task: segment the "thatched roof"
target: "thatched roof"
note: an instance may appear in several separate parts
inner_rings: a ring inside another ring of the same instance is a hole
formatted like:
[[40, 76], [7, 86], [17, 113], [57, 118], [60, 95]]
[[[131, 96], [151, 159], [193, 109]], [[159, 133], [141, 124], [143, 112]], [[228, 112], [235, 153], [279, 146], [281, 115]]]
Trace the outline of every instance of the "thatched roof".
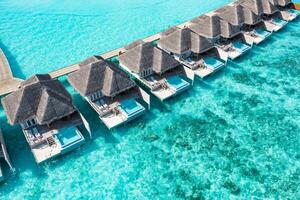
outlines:
[[262, 0], [238, 0], [237, 2], [242, 6], [245, 8], [249, 9], [251, 11], [257, 15], [259, 15], [259, 17], [262, 13], [263, 15], [263, 9]]
[[177, 54], [181, 54], [186, 52], [190, 50], [191, 42], [191, 30], [187, 28], [185, 28], [181, 29], [177, 27], [173, 27], [169, 29], [162, 33], [162, 38], [158, 41], [158, 45], [164, 49], [165, 49], [170, 52]]
[[206, 50], [212, 48], [214, 45], [211, 41], [206, 38], [199, 35], [193, 32], [191, 34], [191, 51], [194, 53], [201, 53]]
[[88, 96], [96, 92], [100, 91], [106, 96], [112, 97], [118, 94], [135, 86], [135, 84], [129, 77], [126, 73], [122, 71], [116, 66], [111, 62], [103, 60], [98, 60], [98, 61], [90, 63], [82, 67], [68, 76], [68, 80], [73, 87], [83, 96]]
[[231, 24], [226, 21], [222, 20], [220, 20], [220, 24], [221, 36], [225, 38], [231, 38], [236, 35], [241, 31], [239, 26], [235, 25], [233, 25]]
[[52, 78], [50, 76], [49, 74], [38, 74], [36, 75], [35, 75], [22, 82], [21, 82], [20, 86], [22, 87], [27, 85], [40, 82], [45, 81], [47, 81]]
[[81, 67], [86, 66], [94, 62], [96, 62], [100, 60], [102, 60], [104, 59], [100, 56], [95, 56], [97, 55], [90, 57], [83, 61], [79, 63], [80, 68]]
[[272, 4], [269, 0], [260, 0], [262, 1], [263, 11], [264, 14], [270, 15], [278, 11], [278, 7], [277, 9], [276, 6]]
[[233, 25], [240, 25], [244, 23], [244, 15], [243, 8], [241, 5], [237, 4], [232, 4], [234, 5], [227, 5], [215, 11], [221, 19], [222, 19], [232, 24]]
[[127, 50], [131, 49], [135, 47], [144, 43], [144, 41], [140, 39], [138, 40], [137, 40], [125, 46], [124, 48]]
[[244, 7], [243, 6], [243, 10], [244, 20], [245, 24], [249, 25], [253, 25], [256, 24], [261, 21], [261, 17], [260, 17], [250, 10]]
[[49, 124], [54, 121], [62, 118], [71, 114], [75, 112], [76, 110], [72, 103], [72, 99], [71, 96], [64, 87], [58, 80], [54, 80], [48, 75], [36, 75], [23, 82], [18, 90], [8, 95], [2, 99], [2, 104], [8, 118], [8, 122], [12, 125], [19, 123], [22, 123], [31, 118], [35, 118], [37, 123], [41, 125], [45, 124]]
[[276, 0], [278, 1], [278, 5], [284, 7], [292, 3], [292, 1], [290, 0]]
[[266, 0], [269, 2], [274, 6], [276, 6], [274, 7], [280, 6], [284, 7], [290, 5], [288, 4], [292, 4], [292, 1], [290, 0]]
[[152, 59], [148, 59], [153, 57], [153, 53], [154, 49], [151, 43], [145, 43], [143, 42], [142, 44], [136, 45], [132, 48], [130, 48], [124, 53], [119, 56], [119, 59], [120, 63], [124, 65], [134, 72], [137, 73], [139, 73], [147, 69], [152, 68]]
[[216, 15], [203, 15], [201, 16], [196, 18], [191, 21], [192, 24], [189, 27], [191, 30], [200, 35], [204, 37], [212, 39], [220, 35], [221, 34], [220, 25], [220, 18]]
[[167, 71], [176, 67], [180, 65], [180, 63], [167, 53], [161, 50], [156, 47], [154, 47], [154, 54], [152, 60], [153, 58], [153, 63], [152, 65], [153, 71], [157, 73], [158, 74], [162, 74]]
[[133, 72], [138, 74], [144, 70], [147, 69], [151, 68], [154, 72], [158, 73], [162, 73], [166, 71], [179, 65], [179, 64], [173, 57], [154, 46], [150, 43], [142, 43], [128, 50], [124, 53], [119, 56], [119, 62], [129, 68]]
[[272, 5], [277, 6], [278, 4], [278, 0], [268, 0]]

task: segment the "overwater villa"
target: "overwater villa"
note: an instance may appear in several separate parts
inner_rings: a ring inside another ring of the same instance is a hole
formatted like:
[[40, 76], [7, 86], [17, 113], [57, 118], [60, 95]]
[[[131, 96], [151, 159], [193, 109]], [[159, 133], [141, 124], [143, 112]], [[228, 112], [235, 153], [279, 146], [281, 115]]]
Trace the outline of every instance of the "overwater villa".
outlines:
[[246, 9], [248, 9], [256, 15], [260, 17], [261, 18], [260, 22], [255, 25], [255, 30], [258, 34], [266, 37], [267, 36], [271, 35], [272, 32], [277, 31], [282, 28], [284, 24], [283, 23], [282, 21], [278, 21], [279, 19], [280, 18], [276, 17], [277, 20], [271, 18], [272, 15], [275, 15], [276, 12], [279, 12], [279, 10], [267, 0], [239, 0], [238, 2]]
[[247, 51], [251, 49], [251, 46], [246, 44], [246, 40], [243, 39], [243, 35], [241, 31], [239, 26], [234, 25], [223, 19], [219, 17], [216, 12], [210, 12], [210, 13], [203, 15], [192, 20], [189, 28], [194, 32], [198, 34], [211, 40], [218, 49], [224, 53], [221, 54], [226, 54], [231, 59], [235, 59], [240, 56], [247, 52]]
[[93, 56], [82, 63], [81, 62], [79, 71], [74, 72], [68, 76], [69, 83], [74, 87], [76, 91], [80, 93], [94, 109], [98, 114], [103, 123], [110, 129], [130, 121], [140, 116], [146, 112], [146, 110], [138, 100], [142, 100], [150, 106], [150, 96], [133, 82], [127, 74], [120, 69], [112, 62], [104, 60], [100, 57]]
[[276, 6], [268, 0], [262, 0], [262, 4], [263, 12], [262, 19], [263, 17], [264, 21], [268, 21], [270, 23], [274, 25], [274, 26], [273, 30], [276, 32], [283, 28], [287, 23], [288, 23], [286, 19], [285, 21], [283, 15], [280, 11], [277, 6]]
[[169, 54], [154, 46], [152, 43], [139, 40], [125, 47], [126, 51], [119, 56], [119, 61], [121, 67], [140, 81], [144, 85], [152, 91], [150, 92], [163, 101], [184, 91], [188, 89], [191, 85], [193, 81], [194, 77], [193, 71], [185, 67], [179, 62], [170, 55]]
[[242, 8], [244, 19], [244, 23], [242, 27], [242, 31], [247, 35], [252, 38], [253, 42], [256, 44], [258, 44], [266, 40], [271, 35], [273, 31], [275, 26], [271, 23], [262, 19], [263, 11], [262, 4], [255, 0], [239, 0], [230, 5], [232, 6], [241, 6]]
[[161, 39], [157, 42], [157, 46], [171, 55], [178, 61], [182, 64], [193, 70], [196, 75], [203, 78], [209, 75], [218, 71], [224, 67], [228, 59], [227, 55], [223, 55], [222, 59], [214, 45], [212, 41], [195, 33], [187, 27], [181, 29], [181, 28], [175, 26], [167, 30], [161, 34]]
[[[246, 17], [244, 15], [244, 11], [242, 6], [237, 3], [232, 3], [227, 5], [226, 5], [215, 11], [215, 12], [220, 18], [236, 27], [240, 27], [239, 28], [241, 31], [242, 32], [238, 35], [245, 45], [240, 45], [243, 48], [240, 50], [244, 51], [248, 51], [251, 46], [253, 45], [254, 41], [253, 37], [249, 36], [243, 29], [244, 26], [246, 25], [247, 21]], [[235, 45], [238, 46], [240, 46], [239, 45]]]
[[14, 170], [11, 163], [4, 140], [1, 129], [1, 126], [0, 128], [0, 182], [4, 181], [5, 178], [4, 177], [1, 166], [2, 162], [2, 161], [6, 161], [5, 162], [9, 168], [13, 171], [14, 171]]
[[246, 53], [251, 50], [253, 44], [253, 40], [249, 39], [245, 33], [241, 30], [242, 28], [241, 24], [245, 21], [244, 20], [243, 14], [240, 7], [225, 6], [215, 11], [214, 10], [214, 14], [218, 16], [220, 19], [221, 38], [222, 39], [217, 42], [218, 47], [220, 47], [227, 52], [231, 52], [230, 54], [232, 59], [233, 59], [242, 55]]
[[73, 105], [71, 96], [60, 82], [51, 78], [48, 74], [44, 75], [35, 75], [20, 84], [20, 88], [2, 99], [2, 104], [10, 125], [20, 124], [23, 132], [28, 143], [37, 162], [40, 163], [52, 158], [70, 151], [82, 145], [85, 141], [84, 137], [78, 127], [86, 122], [77, 109]]
[[285, 21], [291, 21], [295, 19], [300, 13], [300, 11], [299, 11], [295, 9], [293, 4], [291, 0], [268, 0], [268, 1], [279, 9], [280, 15]]

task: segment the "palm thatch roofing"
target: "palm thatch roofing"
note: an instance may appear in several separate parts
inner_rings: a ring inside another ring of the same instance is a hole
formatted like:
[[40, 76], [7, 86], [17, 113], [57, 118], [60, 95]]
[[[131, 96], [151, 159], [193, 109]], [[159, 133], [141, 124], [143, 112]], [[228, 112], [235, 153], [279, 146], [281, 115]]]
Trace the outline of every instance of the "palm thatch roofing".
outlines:
[[138, 40], [137, 40], [125, 46], [124, 48], [127, 50], [131, 49], [135, 47], [144, 43], [144, 41], [140, 39]]
[[231, 38], [236, 35], [241, 31], [239, 26], [237, 25], [233, 25], [231, 24], [226, 21], [222, 20], [220, 20], [220, 24], [221, 36], [225, 38]]
[[280, 5], [278, 3], [278, 0], [268, 0], [272, 5], [276, 6]]
[[2, 99], [2, 104], [8, 118], [8, 122], [12, 125], [19, 123], [23, 123], [27, 120], [33, 118], [36, 120], [37, 124], [43, 125], [52, 123], [54, 121], [70, 115], [76, 111], [76, 110], [72, 103], [72, 97], [58, 80], [51, 79], [50, 75], [34, 75], [34, 76], [23, 82], [18, 90], [8, 95]]
[[74, 72], [68, 76], [68, 80], [71, 85], [83, 96], [88, 96], [100, 91], [106, 96], [113, 97], [135, 86], [135, 84], [126, 73], [121, 70], [114, 64], [112, 62], [106, 61], [102, 59], [95, 61], [94, 62], [92, 58], [90, 63], [86, 62], [86, 65], [81, 67], [80, 69]]
[[211, 41], [206, 38], [199, 35], [193, 32], [191, 34], [191, 51], [194, 53], [199, 54], [213, 47], [214, 45]]
[[96, 62], [100, 60], [102, 60], [104, 59], [100, 56], [95, 56], [97, 55], [90, 57], [83, 61], [79, 63], [80, 68], [81, 67], [86, 66], [94, 62]]
[[192, 24], [189, 27], [192, 31], [200, 35], [201, 36], [211, 39], [220, 36], [221, 32], [220, 25], [220, 20], [218, 16], [216, 15], [203, 15], [201, 16], [196, 18], [192, 20], [191, 21]]
[[262, 1], [263, 13], [267, 15], [270, 15], [278, 11], [279, 11], [277, 7], [268, 0], [260, 0]]
[[278, 1], [278, 5], [284, 7], [290, 5], [288, 4], [292, 4], [292, 1], [290, 0], [276, 0]]
[[244, 19], [244, 23], [248, 25], [254, 25], [261, 21], [261, 17], [256, 14], [252, 11], [246, 7], [241, 4], [245, 1], [243, 0], [239, 0], [234, 3], [235, 5], [239, 5], [243, 7], [242, 8]]
[[169, 70], [170, 70], [180, 65], [180, 63], [167, 53], [161, 50], [156, 47], [154, 47], [154, 52], [152, 60], [153, 60], [152, 67], [153, 71], [157, 73], [158, 74], [162, 74]]
[[170, 52], [177, 54], [182, 54], [190, 50], [191, 44], [191, 30], [187, 28], [179, 29], [181, 28], [176, 27], [172, 27], [161, 34], [162, 36], [160, 40], [158, 41], [158, 45], [164, 49], [165, 49]]
[[227, 5], [215, 11], [215, 13], [217, 13], [220, 18], [232, 24], [233, 25], [240, 25], [244, 23], [244, 15], [243, 8], [241, 5], [237, 4], [233, 4], [231, 5]]
[[242, 6], [245, 8], [249, 9], [252, 12], [259, 16], [263, 14], [263, 9], [262, 0], [238, 0], [237, 2]]
[[153, 57], [153, 47], [151, 43], [147, 43], [143, 42], [140, 44], [136, 45], [136, 43], [131, 44], [127, 46], [127, 51], [119, 56], [119, 59], [120, 63], [124, 65], [134, 72], [139, 73], [150, 68], [152, 68], [152, 59], [149, 59]]
[[119, 60], [121, 64], [126, 66], [128, 68], [135, 73], [139, 74], [145, 70], [150, 69], [159, 74], [161, 74], [170, 69], [177, 67], [177, 66], [181, 64], [173, 58], [173, 57], [154, 46], [150, 43], [147, 43], [143, 42], [142, 44], [136, 45], [131, 45], [132, 48], [129, 49], [119, 56]]

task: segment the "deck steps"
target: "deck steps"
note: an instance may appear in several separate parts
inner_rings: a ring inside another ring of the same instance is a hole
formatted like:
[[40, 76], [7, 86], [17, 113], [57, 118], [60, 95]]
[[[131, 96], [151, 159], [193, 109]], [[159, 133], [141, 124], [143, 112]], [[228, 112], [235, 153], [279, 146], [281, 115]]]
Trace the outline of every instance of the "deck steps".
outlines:
[[56, 143], [53, 137], [49, 137], [48, 139], [47, 137], [47, 143], [50, 145], [48, 146], [52, 146], [56, 145]]

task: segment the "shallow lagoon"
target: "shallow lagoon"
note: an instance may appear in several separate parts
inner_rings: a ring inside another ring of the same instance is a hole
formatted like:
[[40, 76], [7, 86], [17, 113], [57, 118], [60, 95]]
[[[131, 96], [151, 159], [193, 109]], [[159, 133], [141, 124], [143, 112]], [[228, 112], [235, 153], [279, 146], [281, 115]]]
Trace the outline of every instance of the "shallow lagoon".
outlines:
[[[41, 166], [36, 166], [27, 144], [18, 127], [11, 128], [4, 123], [5, 138], [8, 142], [9, 150], [14, 164], [18, 171], [17, 175], [8, 177], [8, 181], [0, 187], [0, 199], [45, 199], [52, 198], [63, 199], [78, 198], [127, 199], [150, 199], [154, 196], [158, 196], [162, 199], [248, 199], [252, 197], [259, 199], [267, 198], [300, 199], [300, 97], [299, 93], [300, 81], [300, 20], [291, 23], [283, 30], [275, 34], [266, 42], [259, 46], [255, 46], [249, 54], [229, 64], [225, 70], [204, 81], [197, 80], [193, 89], [163, 104], [154, 99], [151, 111], [137, 121], [108, 132], [99, 121], [96, 115], [67, 84], [68, 88], [74, 95], [76, 104], [91, 123], [95, 139], [74, 152]], [[1, 122], [7, 121], [1, 112]], [[164, 23], [177, 23], [173, 20]]]
[[80, 61], [91, 55], [98, 54], [120, 47], [132, 41], [152, 35], [176, 24], [182, 23], [208, 11], [218, 8], [232, 0], [214, 0], [206, 1], [188, 0], [184, 1], [156, 0], [147, 1], [143, 0], [113, 0], [109, 1], [99, 0], [65, 0], [61, 1], [55, 0], [0, 0], [0, 46], [6, 53], [14, 69], [14, 74], [21, 78], [28, 77], [34, 73], [45, 73]]

